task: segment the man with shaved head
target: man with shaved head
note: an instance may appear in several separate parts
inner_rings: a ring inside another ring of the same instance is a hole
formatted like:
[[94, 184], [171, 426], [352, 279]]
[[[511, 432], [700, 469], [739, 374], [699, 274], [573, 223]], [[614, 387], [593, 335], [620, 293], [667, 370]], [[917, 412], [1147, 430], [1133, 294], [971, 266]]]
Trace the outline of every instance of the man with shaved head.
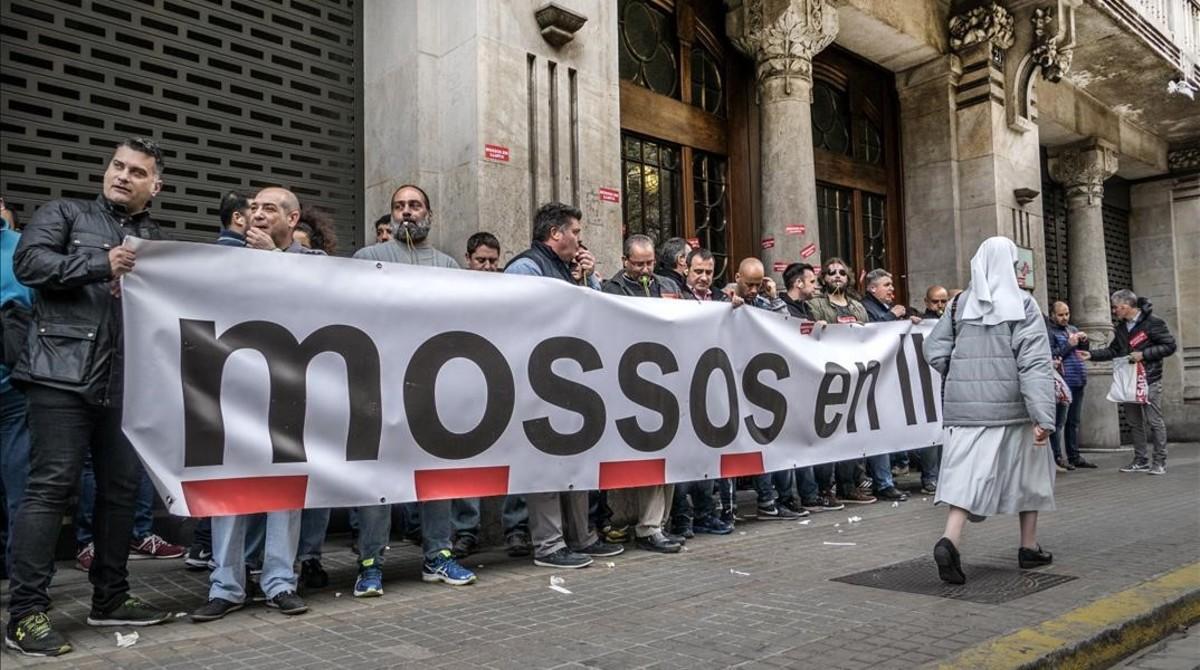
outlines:
[[[808, 516], [809, 512], [794, 503], [791, 507], [776, 503], [781, 500], [794, 501], [798, 498], [792, 493], [795, 486], [794, 470], [789, 469], [755, 476], [755, 487], [758, 494], [758, 518], [787, 520]], [[735, 293], [748, 305], [782, 314], [787, 314], [787, 304], [778, 296], [775, 282], [765, 275], [765, 268], [759, 259], [751, 257], [742, 260], [735, 275]], [[731, 509], [734, 501], [728, 491], [722, 489], [722, 501], [724, 505], [726, 496]], [[727, 513], [724, 518], [730, 519]]]
[[1047, 326], [1052, 355], [1058, 368], [1072, 395], [1072, 401], [1068, 406], [1058, 405], [1056, 423], [1061, 428], [1050, 436], [1052, 446], [1057, 464], [1068, 471], [1079, 468], [1090, 469], [1097, 467], [1082, 457], [1078, 449], [1078, 433], [1084, 393], [1087, 380], [1087, 372], [1079, 353], [1089, 349], [1087, 334], [1070, 323], [1070, 306], [1064, 301], [1056, 301], [1052, 303]]
[[949, 297], [949, 293], [946, 288], [938, 285], [928, 287], [925, 296], [925, 310], [921, 316], [926, 319], [940, 319], [948, 303]]

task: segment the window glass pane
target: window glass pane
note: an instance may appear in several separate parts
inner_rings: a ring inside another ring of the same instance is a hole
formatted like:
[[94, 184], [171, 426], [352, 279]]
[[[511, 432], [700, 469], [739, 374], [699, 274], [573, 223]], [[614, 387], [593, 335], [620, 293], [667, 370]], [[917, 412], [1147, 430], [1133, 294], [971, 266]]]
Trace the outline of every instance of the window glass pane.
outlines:
[[863, 235], [862, 246], [864, 257], [864, 266], [863, 270], [868, 271], [879, 268], [888, 269], [888, 262], [886, 240], [886, 199], [880, 195], [864, 193], [862, 201], [863, 205]]
[[846, 95], [824, 82], [816, 80], [813, 87], [813, 103], [811, 109], [814, 147], [836, 153], [850, 155], [851, 147], [849, 130], [850, 124]]
[[851, 202], [852, 192], [848, 189], [842, 189], [818, 183], [817, 188], [818, 214], [818, 222], [820, 230], [821, 250], [821, 257], [824, 261], [837, 256], [853, 266], [854, 262], [852, 243], [853, 228], [851, 218]]
[[728, 227], [727, 198], [727, 162], [724, 157], [696, 150], [693, 154], [693, 180], [696, 235], [701, 245], [712, 252], [716, 261], [714, 274], [718, 277], [725, 277], [728, 266], [728, 250], [727, 231]]
[[645, 0], [621, 0], [618, 4], [620, 45], [619, 70], [621, 78], [647, 88], [657, 93], [675, 98], [679, 97], [678, 75], [679, 67], [676, 56], [678, 49], [673, 16], [665, 13]]
[[692, 51], [692, 104], [719, 116], [724, 116], [724, 94], [720, 68], [718, 62], [708, 50], [702, 47], [694, 47]]
[[646, 139], [630, 134], [623, 134], [622, 139], [623, 150], [622, 169], [624, 176], [624, 191], [623, 206], [625, 235], [638, 233], [650, 236], [656, 244], [681, 233], [682, 227], [678, 217], [682, 191], [679, 170], [679, 150], [677, 146]]
[[862, 159], [870, 163], [879, 164], [882, 162], [882, 137], [879, 128], [869, 120], [864, 118], [859, 125], [860, 129], [859, 154]]

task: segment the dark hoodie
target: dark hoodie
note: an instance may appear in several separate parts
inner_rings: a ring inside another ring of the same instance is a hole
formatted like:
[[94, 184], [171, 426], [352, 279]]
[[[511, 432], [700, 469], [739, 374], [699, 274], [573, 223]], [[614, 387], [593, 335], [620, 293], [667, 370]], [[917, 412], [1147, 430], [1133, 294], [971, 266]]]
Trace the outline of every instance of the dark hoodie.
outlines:
[[603, 283], [602, 290], [612, 294], [639, 297], [661, 297], [680, 298], [680, 290], [674, 281], [661, 275], [652, 274], [649, 283], [645, 285], [622, 270], [608, 280]]
[[806, 301], [798, 301], [791, 299], [787, 293], [781, 293], [780, 296], [787, 307], [788, 312], [790, 316], [812, 321], [813, 319], [811, 309]]
[[1141, 312], [1131, 328], [1124, 320], [1114, 324], [1114, 336], [1108, 347], [1092, 349], [1091, 356], [1093, 361], [1108, 361], [1120, 356], [1127, 356], [1134, 351], [1142, 351], [1147, 384], [1162, 381], [1162, 360], [1176, 352], [1176, 343], [1165, 322], [1152, 314], [1152, 304], [1144, 298], [1139, 298], [1137, 304]]

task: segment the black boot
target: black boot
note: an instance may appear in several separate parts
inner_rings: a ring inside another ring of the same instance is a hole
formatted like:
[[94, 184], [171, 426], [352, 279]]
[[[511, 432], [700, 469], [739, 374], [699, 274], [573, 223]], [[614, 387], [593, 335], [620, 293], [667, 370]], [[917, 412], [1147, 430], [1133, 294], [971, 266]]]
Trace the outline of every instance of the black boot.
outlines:
[[938, 569], [939, 576], [945, 583], [960, 585], [965, 583], [966, 578], [961, 566], [960, 555], [954, 544], [948, 538], [943, 537], [934, 546], [934, 556]]

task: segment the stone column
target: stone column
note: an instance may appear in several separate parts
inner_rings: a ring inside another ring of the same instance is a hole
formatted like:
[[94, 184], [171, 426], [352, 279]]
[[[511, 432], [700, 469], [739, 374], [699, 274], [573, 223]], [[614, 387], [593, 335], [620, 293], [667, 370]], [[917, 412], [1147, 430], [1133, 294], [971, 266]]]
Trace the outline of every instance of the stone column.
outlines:
[[[1051, 177], [1065, 186], [1068, 200], [1068, 254], [1072, 319], [1077, 326], [1086, 332], [1093, 347], [1103, 346], [1111, 340], [1112, 328], [1102, 212], [1103, 184], [1117, 169], [1117, 154], [1112, 146], [1099, 139], [1092, 138], [1079, 143], [1052, 150], [1049, 157], [1049, 170]], [[1111, 367], [1107, 364], [1088, 364], [1089, 379], [1080, 431], [1080, 446], [1113, 448], [1119, 446], [1119, 429], [1116, 408], [1105, 399], [1111, 380]]]
[[[744, 0], [728, 3], [727, 32], [735, 44], [755, 61], [760, 111], [762, 236], [764, 247], [760, 255], [769, 273], [778, 264], [801, 260], [801, 251], [811, 243], [819, 245], [811, 119], [812, 57], [832, 42], [838, 30], [838, 11], [826, 0]], [[817, 261], [821, 256], [818, 245], [804, 260]], [[788, 233], [789, 226], [803, 225], [803, 234]]]

